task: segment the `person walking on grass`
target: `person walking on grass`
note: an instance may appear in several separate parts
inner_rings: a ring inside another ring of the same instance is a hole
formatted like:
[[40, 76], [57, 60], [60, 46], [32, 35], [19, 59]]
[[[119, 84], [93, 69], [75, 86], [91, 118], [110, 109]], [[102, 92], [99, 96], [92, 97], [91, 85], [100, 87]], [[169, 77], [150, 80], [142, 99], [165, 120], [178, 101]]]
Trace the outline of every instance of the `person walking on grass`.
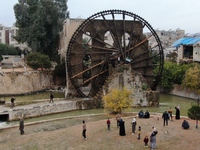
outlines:
[[153, 129], [153, 130], [150, 136], [150, 146], [152, 149], [152, 150], [156, 148], [156, 136], [158, 133], [158, 132], [154, 126]]
[[24, 131], [24, 120], [22, 116], [20, 119], [19, 126], [20, 133], [22, 136], [25, 132]]
[[50, 99], [49, 103], [51, 103], [52, 102], [53, 104], [53, 99], [54, 97], [52, 91], [50, 94]]
[[109, 119], [107, 121], [107, 127], [109, 131], [110, 129], [110, 125], [111, 123]]
[[117, 126], [118, 129], [120, 121], [121, 118], [119, 114], [117, 114], [116, 116]]
[[11, 101], [11, 105], [10, 108], [11, 108], [15, 107], [14, 100], [15, 102], [15, 98], [13, 96], [10, 101]]
[[125, 120], [124, 122], [121, 118], [119, 122], [119, 128], [120, 126], [119, 131], [119, 135], [121, 136], [125, 136], [126, 135], [125, 128]]
[[165, 111], [162, 116], [162, 117], [164, 120], [163, 126], [166, 126], [164, 125], [168, 126], [169, 114], [168, 115], [167, 111]]
[[139, 126], [138, 131], [138, 138], [136, 139], [140, 140], [141, 130], [141, 126]]
[[86, 137], [86, 124], [84, 120], [83, 119], [83, 123], [82, 128], [83, 128], [82, 135], [84, 138], [84, 140], [88, 139]]
[[176, 114], [175, 119], [178, 120], [180, 119], [180, 109], [179, 105], [175, 107], [176, 111]]
[[145, 136], [144, 141], [144, 147], [148, 147], [148, 143], [149, 141], [148, 136]]
[[134, 135], [136, 130], [136, 124], [137, 126], [136, 119], [137, 118], [133, 118], [132, 123], [131, 121], [132, 127], [132, 135]]
[[171, 121], [173, 121], [172, 112], [171, 106], [170, 109], [168, 111], [169, 117]]

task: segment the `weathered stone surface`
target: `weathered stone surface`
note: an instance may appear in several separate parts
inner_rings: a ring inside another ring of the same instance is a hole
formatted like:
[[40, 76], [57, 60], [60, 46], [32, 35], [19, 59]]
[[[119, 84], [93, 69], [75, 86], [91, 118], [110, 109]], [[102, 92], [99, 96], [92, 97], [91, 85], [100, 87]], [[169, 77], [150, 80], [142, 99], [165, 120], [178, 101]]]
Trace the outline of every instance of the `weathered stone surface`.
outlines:
[[[160, 92], [151, 90], [151, 89], [146, 80], [142, 75], [141, 73], [133, 71], [130, 66], [130, 65], [119, 65], [114, 69], [113, 69], [112, 73], [109, 77], [104, 85], [102, 90], [101, 93], [99, 92], [94, 99], [99, 100], [97, 99], [101, 99], [103, 95], [107, 94], [111, 89], [116, 88], [120, 89], [120, 88], [124, 87], [131, 91], [133, 93], [129, 96], [132, 100], [132, 105], [133, 107], [144, 106], [158, 106], [159, 104], [159, 93]], [[118, 72], [123, 68], [123, 71]]]
[[2, 76], [1, 74], [0, 77], [0, 95], [5, 95], [20, 94], [31, 93], [36, 91], [40, 91], [48, 88], [54, 85], [53, 79], [53, 75], [51, 71], [47, 72], [35, 71], [28, 71], [26, 72], [12, 72], [6, 73]]

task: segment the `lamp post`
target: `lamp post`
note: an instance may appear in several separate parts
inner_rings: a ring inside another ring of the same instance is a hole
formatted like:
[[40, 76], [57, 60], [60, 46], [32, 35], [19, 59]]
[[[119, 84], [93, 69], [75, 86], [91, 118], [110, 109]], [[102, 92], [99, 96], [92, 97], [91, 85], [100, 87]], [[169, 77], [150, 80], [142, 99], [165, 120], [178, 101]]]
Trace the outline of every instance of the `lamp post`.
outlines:
[[[198, 120], [199, 118], [198, 117], [196, 118], [196, 130], [198, 128]], [[200, 103], [200, 99], [198, 95], [197, 104], [199, 109], [199, 103]], [[199, 114], [196, 114], [199, 115]], [[199, 112], [198, 113], [199, 113]]]

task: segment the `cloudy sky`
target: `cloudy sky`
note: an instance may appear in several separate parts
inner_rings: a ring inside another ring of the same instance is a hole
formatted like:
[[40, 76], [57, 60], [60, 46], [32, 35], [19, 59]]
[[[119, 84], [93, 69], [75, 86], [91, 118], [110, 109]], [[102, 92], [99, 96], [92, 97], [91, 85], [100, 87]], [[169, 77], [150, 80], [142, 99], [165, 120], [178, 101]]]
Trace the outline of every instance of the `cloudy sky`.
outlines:
[[[138, 15], [147, 21], [154, 29], [167, 30], [176, 30], [177, 28], [184, 29], [186, 33], [195, 33], [200, 32], [200, 5], [199, 0], [68, 0], [68, 8], [70, 12], [70, 18], [87, 18], [92, 15], [98, 12], [105, 10], [116, 9], [125, 10], [133, 13]], [[0, 12], [0, 24], [7, 26], [11, 26], [15, 22], [15, 18], [13, 8], [14, 4], [18, 3], [18, 0], [0, 0], [1, 7]]]

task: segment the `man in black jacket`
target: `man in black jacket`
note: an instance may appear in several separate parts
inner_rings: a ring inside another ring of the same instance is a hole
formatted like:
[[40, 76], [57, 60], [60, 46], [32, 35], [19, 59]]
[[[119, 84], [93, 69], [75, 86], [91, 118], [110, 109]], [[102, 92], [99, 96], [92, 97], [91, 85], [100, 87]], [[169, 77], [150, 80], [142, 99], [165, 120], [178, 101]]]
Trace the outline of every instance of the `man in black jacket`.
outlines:
[[167, 112], [168, 111], [165, 111], [162, 116], [163, 120], [164, 118], [164, 122], [163, 126], [167, 125], [166, 126], [168, 125], [169, 115]]
[[185, 120], [184, 120], [182, 124], [183, 129], [188, 129], [190, 127], [188, 122]]

